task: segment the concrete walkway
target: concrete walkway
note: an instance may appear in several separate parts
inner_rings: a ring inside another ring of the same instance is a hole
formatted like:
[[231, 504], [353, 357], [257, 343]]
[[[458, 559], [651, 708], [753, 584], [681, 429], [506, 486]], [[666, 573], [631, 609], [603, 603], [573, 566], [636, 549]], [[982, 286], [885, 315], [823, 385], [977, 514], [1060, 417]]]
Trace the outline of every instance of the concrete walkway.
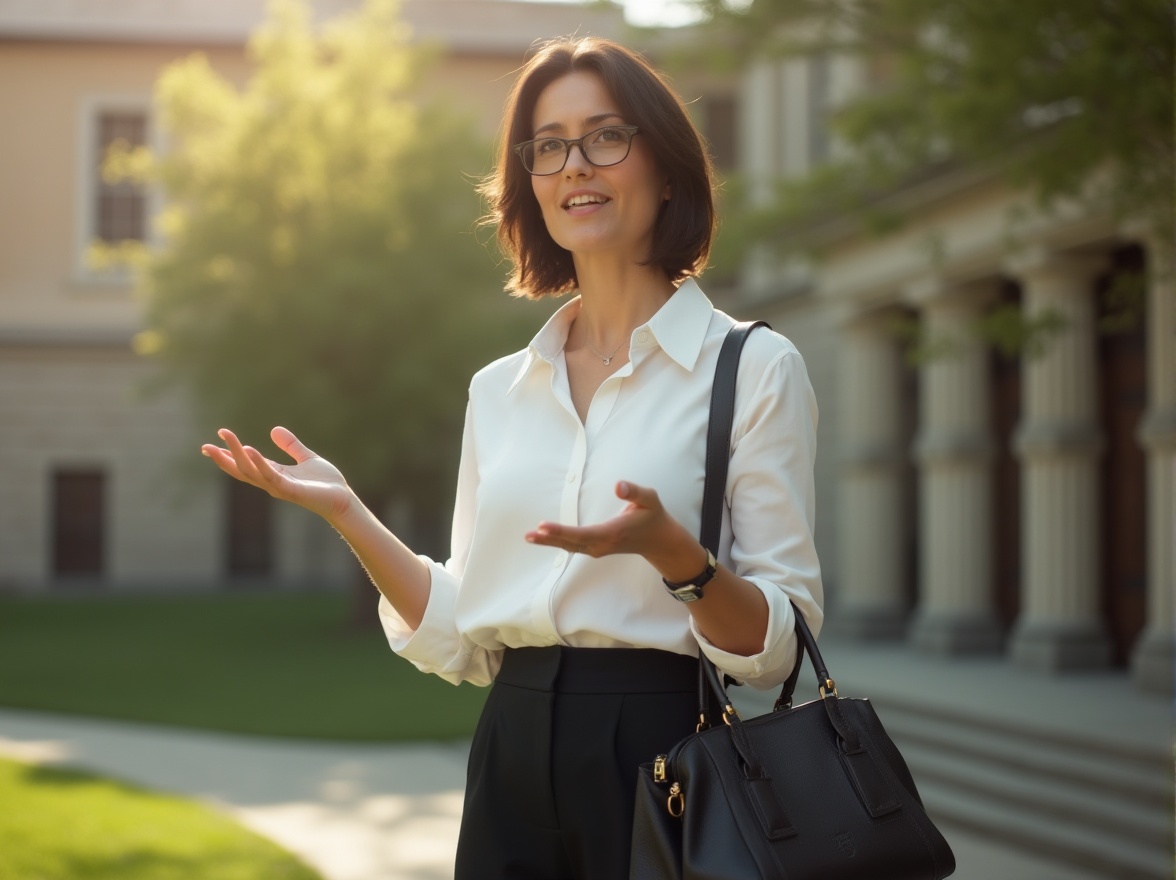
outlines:
[[[467, 743], [431, 743], [399, 746], [306, 742], [191, 731], [0, 709], [0, 753], [30, 761], [80, 766], [153, 789], [183, 794], [208, 802], [303, 858], [329, 880], [448, 880], [461, 810]], [[865, 647], [823, 638], [822, 649], [844, 696], [871, 696], [882, 713], [888, 697], [898, 699], [914, 693], [931, 694], [944, 708], [984, 705], [992, 718], [1033, 719], [1058, 731], [1106, 741], [1108, 746], [1171, 754], [1171, 701], [1134, 694], [1122, 675], [1098, 674], [1057, 678], [1022, 673], [997, 658], [956, 661], [924, 658], [902, 647]], [[956, 880], [1098, 880], [1098, 875], [1061, 867], [954, 828], [943, 828], [957, 856]], [[772, 695], [738, 698], [745, 716], [767, 709]], [[811, 699], [812, 677], [807, 669], [797, 697]]]
[[31, 762], [77, 766], [156, 790], [192, 796], [227, 812], [243, 824], [301, 857], [329, 880], [449, 880], [462, 806], [466, 744], [417, 744], [401, 746], [302, 742], [183, 730], [0, 709], [0, 754]]

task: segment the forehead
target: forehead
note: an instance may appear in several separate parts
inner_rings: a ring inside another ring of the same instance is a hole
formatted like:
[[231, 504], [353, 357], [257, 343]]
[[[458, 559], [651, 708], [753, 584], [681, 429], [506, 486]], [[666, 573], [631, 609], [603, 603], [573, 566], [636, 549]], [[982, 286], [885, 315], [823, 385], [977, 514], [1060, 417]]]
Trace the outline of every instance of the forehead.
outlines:
[[623, 120], [619, 106], [599, 76], [590, 72], [573, 72], [551, 82], [540, 93], [536, 101], [532, 117], [532, 130], [536, 133], [563, 133]]

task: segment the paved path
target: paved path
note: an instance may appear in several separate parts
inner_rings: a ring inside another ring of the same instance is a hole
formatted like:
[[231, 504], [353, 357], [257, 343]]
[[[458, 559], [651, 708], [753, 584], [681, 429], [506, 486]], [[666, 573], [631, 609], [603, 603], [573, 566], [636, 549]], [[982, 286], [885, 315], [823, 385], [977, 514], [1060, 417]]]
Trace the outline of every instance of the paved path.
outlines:
[[329, 880], [449, 880], [462, 805], [466, 744], [417, 744], [402, 746], [310, 743], [181, 730], [0, 709], [0, 753], [30, 761], [79, 766], [150, 788], [196, 797], [228, 812], [247, 826], [303, 858]]
[[[31, 761], [81, 766], [150, 788], [193, 796], [224, 810], [249, 827], [302, 857], [328, 880], [450, 880], [452, 856], [461, 809], [467, 744], [363, 745], [300, 742], [191, 731], [0, 709], [0, 753]], [[1097, 880], [1096, 876], [1065, 869], [952, 829], [945, 829], [958, 859], [957, 880]]]

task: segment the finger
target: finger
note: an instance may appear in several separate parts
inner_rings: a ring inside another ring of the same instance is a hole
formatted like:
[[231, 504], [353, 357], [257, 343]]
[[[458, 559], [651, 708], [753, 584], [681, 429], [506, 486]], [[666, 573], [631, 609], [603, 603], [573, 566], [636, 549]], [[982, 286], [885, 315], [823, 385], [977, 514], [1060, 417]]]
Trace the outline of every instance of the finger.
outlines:
[[258, 451], [251, 447], [245, 447], [245, 451], [250, 460], [256, 468], [261, 479], [262, 487], [276, 488], [282, 481], [284, 475], [275, 468], [273, 464]]
[[217, 435], [225, 442], [229, 452], [244, 480], [256, 484], [260, 483], [261, 478], [255, 465], [250, 458], [245, 447], [232, 431], [225, 429], [220, 429]]
[[297, 463], [302, 463], [310, 459], [318, 457], [314, 452], [307, 447], [289, 430], [281, 426], [275, 426], [271, 431], [270, 437], [276, 445], [290, 456]]
[[605, 526], [574, 527], [551, 523], [541, 523], [535, 530], [524, 535], [527, 541], [535, 544], [563, 549], [568, 551], [594, 555], [604, 546], [608, 544]]
[[656, 509], [660, 504], [660, 500], [656, 490], [626, 481], [621, 481], [616, 484], [615, 492], [618, 498], [625, 500], [640, 507]]
[[550, 523], [542, 523], [534, 530], [525, 534], [525, 538], [528, 542], [546, 546], [559, 547], [563, 549], [577, 549], [582, 545], [583, 541], [569, 537], [566, 529], [558, 524]]
[[591, 545], [570, 540], [566, 538], [554, 538], [550, 536], [537, 535], [533, 536], [529, 534], [526, 539], [529, 543], [566, 551], [570, 553], [579, 553], [587, 555], [595, 555], [595, 548]]
[[211, 444], [204, 444], [201, 448], [202, 454], [209, 458], [223, 471], [232, 477], [236, 479], [248, 482], [241, 474], [233, 458], [226, 450]]

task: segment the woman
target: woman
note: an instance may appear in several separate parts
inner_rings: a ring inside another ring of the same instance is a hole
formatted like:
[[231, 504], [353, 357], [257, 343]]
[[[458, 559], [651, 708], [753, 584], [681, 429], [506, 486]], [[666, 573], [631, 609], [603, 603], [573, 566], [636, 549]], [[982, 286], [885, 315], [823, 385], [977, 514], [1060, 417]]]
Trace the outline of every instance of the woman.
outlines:
[[579, 294], [555, 313], [526, 349], [483, 368], [471, 381], [449, 561], [443, 564], [413, 554], [360, 503], [337, 470], [280, 427], [271, 437], [297, 463], [280, 466], [221, 430], [227, 448], [202, 448], [227, 473], [320, 514], [347, 539], [381, 593], [380, 615], [392, 648], [420, 668], [456, 682], [494, 683], [472, 744], [456, 877], [614, 880], [627, 875], [637, 765], [668, 749], [696, 726], [698, 650], [736, 679], [766, 688], [783, 682], [795, 660], [792, 599], [816, 630], [821, 619], [819, 570], [812, 537], [816, 407], [802, 361], [787, 339], [764, 329], [751, 334], [740, 368], [719, 563], [698, 542], [709, 396], [718, 351], [732, 320], [712, 307], [692, 277], [705, 265], [714, 225], [711, 164], [680, 100], [640, 57], [609, 41], [561, 39], [542, 47], [525, 66], [507, 104], [504, 143], [496, 171], [484, 185], [501, 243], [515, 265], [510, 287], [521, 295]]

